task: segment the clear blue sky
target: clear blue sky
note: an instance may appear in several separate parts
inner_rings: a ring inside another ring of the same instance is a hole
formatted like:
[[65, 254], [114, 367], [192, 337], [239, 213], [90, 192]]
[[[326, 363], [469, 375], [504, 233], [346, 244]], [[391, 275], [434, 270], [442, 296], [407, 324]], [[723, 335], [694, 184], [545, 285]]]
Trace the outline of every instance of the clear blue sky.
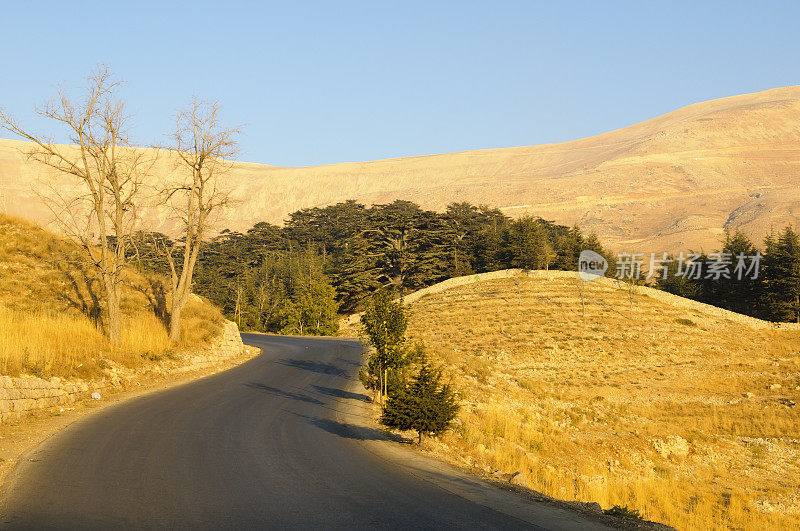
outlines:
[[135, 137], [141, 145], [162, 141], [172, 122], [172, 115], [194, 95], [221, 102], [228, 124], [245, 124], [240, 160], [281, 165], [308, 165], [562, 141], [587, 136], [632, 124], [698, 101], [800, 83], [800, 2], [519, 2], [485, 1], [241, 2], [106, 2], [3, 2], [0, 6], [0, 105], [37, 131], [48, 132], [50, 127], [37, 119], [31, 110], [54, 94], [58, 84], [73, 90], [98, 63], [105, 63], [127, 83], [122, 94], [135, 118]]

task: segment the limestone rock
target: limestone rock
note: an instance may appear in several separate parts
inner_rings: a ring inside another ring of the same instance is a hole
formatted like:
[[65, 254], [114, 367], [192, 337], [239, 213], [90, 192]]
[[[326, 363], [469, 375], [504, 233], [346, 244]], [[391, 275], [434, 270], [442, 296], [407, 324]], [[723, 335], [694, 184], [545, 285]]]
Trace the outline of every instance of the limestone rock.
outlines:
[[655, 449], [662, 457], [667, 458], [674, 457], [679, 458], [683, 458], [687, 456], [690, 450], [690, 445], [686, 440], [679, 436], [669, 436], [666, 440], [658, 439], [651, 441]]
[[509, 483], [513, 485], [519, 486], [527, 488], [528, 484], [526, 478], [521, 472], [517, 471], [512, 474], [509, 479]]

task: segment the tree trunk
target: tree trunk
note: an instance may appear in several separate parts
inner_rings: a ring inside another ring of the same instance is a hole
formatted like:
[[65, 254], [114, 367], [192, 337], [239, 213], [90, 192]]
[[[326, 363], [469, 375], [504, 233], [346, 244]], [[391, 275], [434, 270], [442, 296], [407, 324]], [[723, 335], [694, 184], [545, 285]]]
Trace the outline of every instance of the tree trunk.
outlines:
[[[187, 303], [191, 294], [193, 273], [199, 251], [199, 240], [196, 240], [192, 248], [185, 248], [182, 269], [179, 277], [175, 274], [173, 266], [173, 287], [172, 310], [170, 320], [170, 340], [174, 342], [180, 341], [181, 333], [181, 319], [182, 311]], [[238, 305], [238, 292], [237, 294], [237, 307]]]
[[383, 393], [384, 379], [384, 373], [382, 369], [383, 368], [379, 368], [378, 373], [378, 389], [379, 402], [382, 408], [384, 407], [384, 397]]
[[182, 312], [189, 299], [190, 291], [190, 282], [188, 282], [186, 276], [191, 273], [184, 270], [177, 285], [173, 285], [173, 289], [170, 316], [170, 321], [169, 338], [174, 343], [180, 342], [181, 337], [181, 324]]
[[174, 343], [180, 342], [181, 337], [181, 323], [182, 311], [185, 305], [185, 301], [181, 302], [177, 293], [173, 295], [172, 308], [170, 314], [170, 322], [169, 339]]
[[106, 285], [107, 301], [108, 329], [109, 338], [112, 346], [117, 347], [121, 346], [121, 322], [122, 318], [121, 313], [119, 288], [111, 278], [105, 278], [104, 281]]

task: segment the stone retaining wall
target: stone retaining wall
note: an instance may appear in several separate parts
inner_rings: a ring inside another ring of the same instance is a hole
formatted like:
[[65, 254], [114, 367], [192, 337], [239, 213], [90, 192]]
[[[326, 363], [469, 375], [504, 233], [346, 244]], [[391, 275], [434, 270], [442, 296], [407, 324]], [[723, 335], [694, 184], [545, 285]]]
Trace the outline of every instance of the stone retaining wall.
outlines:
[[154, 363], [138, 371], [112, 364], [105, 372], [105, 376], [100, 380], [65, 380], [57, 377], [46, 379], [26, 375], [19, 377], [0, 376], [0, 424], [19, 419], [37, 410], [46, 410], [63, 407], [82, 399], [91, 399], [92, 393], [97, 392], [102, 395], [109, 391], [129, 385], [145, 375], [173, 375], [210, 368], [232, 357], [240, 355], [245, 349], [235, 323], [226, 320], [221, 335], [214, 339], [209, 346], [190, 354], [181, 354], [172, 359]]
[[[795, 323], [776, 323], [758, 319], [675, 295], [661, 290], [644, 286], [635, 286], [636, 294], [643, 295], [660, 301], [671, 306], [700, 312], [710, 316], [728, 320], [756, 329], [780, 329], [800, 331], [800, 325]], [[489, 280], [520, 277], [551, 279], [569, 278], [578, 280], [577, 271], [558, 271], [507, 269], [452, 278], [404, 296], [404, 303], [408, 304], [416, 301], [427, 295], [439, 293], [455, 287]], [[627, 289], [627, 284], [622, 283], [615, 279], [603, 277], [592, 282], [618, 289]], [[345, 323], [350, 326], [358, 324], [361, 313], [351, 315], [346, 318]]]

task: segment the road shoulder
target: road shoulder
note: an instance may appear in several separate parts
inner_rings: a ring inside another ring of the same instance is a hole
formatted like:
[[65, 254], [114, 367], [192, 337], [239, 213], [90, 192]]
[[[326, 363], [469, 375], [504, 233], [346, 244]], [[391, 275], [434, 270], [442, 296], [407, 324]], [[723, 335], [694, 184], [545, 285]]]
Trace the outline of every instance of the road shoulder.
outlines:
[[212, 365], [175, 374], [159, 376], [155, 375], [148, 379], [139, 380], [135, 388], [119, 389], [110, 388], [100, 400], [81, 400], [69, 405], [49, 411], [39, 411], [32, 413], [24, 418], [0, 425], [0, 500], [5, 492], [10, 474], [15, 468], [32, 450], [57, 433], [83, 418], [144, 395], [152, 394], [194, 381], [220, 372], [240, 364], [259, 354], [257, 348], [249, 351], [244, 351], [239, 355], [222, 359]]
[[[536, 492], [499, 481], [488, 481], [417, 449], [408, 441], [387, 432], [385, 440], [377, 440], [373, 437], [359, 437], [361, 431], [373, 433], [377, 430], [385, 431], [377, 422], [378, 411], [376, 406], [366, 400], [353, 400], [346, 400], [335, 414], [338, 422], [350, 429], [358, 443], [366, 450], [380, 458], [397, 464], [413, 475], [438, 487], [473, 502], [514, 517], [534, 527], [549, 529], [673, 529], [661, 524], [643, 521], [627, 520], [593, 511], [584, 503], [557, 500]], [[363, 395], [364, 391], [359, 382], [353, 381], [348, 391], [357, 395]]]

